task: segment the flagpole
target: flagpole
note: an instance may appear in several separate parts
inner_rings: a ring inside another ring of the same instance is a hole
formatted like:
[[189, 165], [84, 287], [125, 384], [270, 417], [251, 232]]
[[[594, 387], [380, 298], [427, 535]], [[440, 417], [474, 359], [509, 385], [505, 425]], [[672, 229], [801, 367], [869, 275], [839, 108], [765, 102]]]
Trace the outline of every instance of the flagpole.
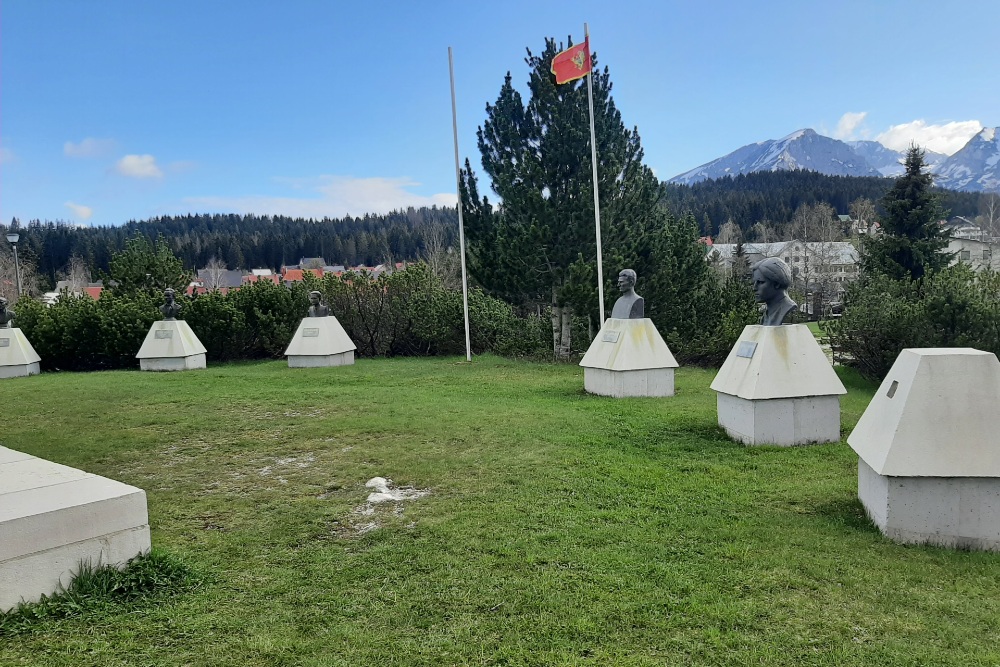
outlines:
[[592, 67], [586, 78], [587, 82], [589, 109], [590, 135], [592, 154], [593, 186], [595, 214], [597, 260], [598, 287], [600, 320], [599, 325], [603, 326], [605, 319], [603, 280], [601, 231], [598, 183], [598, 176], [597, 159], [592, 81], [593, 70], [592, 65], [592, 54], [590, 54], [589, 35], [588, 26], [585, 22], [584, 27], [589, 58], [588, 63]]
[[463, 291], [463, 304], [466, 352], [467, 361], [472, 362], [471, 351], [469, 314], [464, 232], [461, 195], [461, 179], [457, 124], [457, 110], [453, 66], [453, 60], [452, 47], [448, 47], [452, 110], [457, 190], [458, 197], [457, 208], [459, 227], [462, 281]]

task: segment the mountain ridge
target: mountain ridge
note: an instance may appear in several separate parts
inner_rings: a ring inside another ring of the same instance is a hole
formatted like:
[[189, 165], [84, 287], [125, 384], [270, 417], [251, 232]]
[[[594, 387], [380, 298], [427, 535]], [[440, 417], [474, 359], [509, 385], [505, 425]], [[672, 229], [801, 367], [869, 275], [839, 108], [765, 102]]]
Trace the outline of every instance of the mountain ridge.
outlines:
[[[821, 135], [811, 128], [798, 130], [778, 140], [767, 140], [743, 146], [728, 154], [669, 179], [667, 183], [689, 185], [705, 180], [764, 171], [783, 171], [808, 170], [834, 176], [870, 176], [893, 177], [903, 173], [902, 160], [906, 154], [889, 148], [875, 141], [842, 141]], [[925, 160], [938, 186], [965, 192], [1000, 192], [1000, 128], [984, 128], [959, 151], [950, 156], [925, 150]]]

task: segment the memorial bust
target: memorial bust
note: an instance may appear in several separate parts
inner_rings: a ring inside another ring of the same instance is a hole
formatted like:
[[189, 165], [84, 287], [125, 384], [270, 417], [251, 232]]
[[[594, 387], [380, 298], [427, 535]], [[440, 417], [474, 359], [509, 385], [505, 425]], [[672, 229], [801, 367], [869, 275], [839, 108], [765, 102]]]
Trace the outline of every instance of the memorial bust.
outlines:
[[766, 308], [762, 316], [760, 324], [766, 326], [780, 326], [788, 314], [798, 309], [797, 304], [788, 296], [787, 291], [792, 279], [791, 269], [784, 261], [778, 258], [766, 258], [753, 265], [753, 285], [757, 301], [765, 304]]
[[644, 319], [644, 299], [635, 293], [634, 288], [637, 278], [636, 272], [631, 269], [624, 269], [618, 275], [618, 285], [623, 295], [615, 303], [611, 314], [611, 318], [624, 319]]
[[311, 291], [309, 295], [310, 305], [308, 313], [308, 317], [325, 317], [329, 315], [329, 307], [321, 302], [321, 292], [317, 291]]
[[169, 321], [175, 320], [181, 309], [181, 305], [175, 301], [175, 290], [171, 288], [167, 288], [164, 292], [164, 303], [160, 308], [161, 313], [163, 316], [164, 320]]
[[8, 309], [8, 301], [5, 297], [0, 297], [0, 328], [12, 328], [12, 324], [15, 314], [13, 310]]

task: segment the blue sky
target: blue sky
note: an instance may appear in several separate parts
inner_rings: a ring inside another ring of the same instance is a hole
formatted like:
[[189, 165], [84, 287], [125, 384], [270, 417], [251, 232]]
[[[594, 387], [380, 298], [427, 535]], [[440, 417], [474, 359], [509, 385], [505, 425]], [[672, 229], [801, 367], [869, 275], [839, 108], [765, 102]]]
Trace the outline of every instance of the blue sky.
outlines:
[[0, 221], [40, 219], [103, 225], [186, 212], [250, 212], [311, 217], [354, 215], [456, 200], [447, 48], [454, 47], [460, 154], [480, 165], [474, 136], [509, 69], [522, 92], [526, 82], [525, 47], [541, 51], [545, 37], [582, 39], [584, 22], [589, 22], [593, 51], [611, 73], [615, 100], [627, 126], [638, 126], [648, 165], [664, 180], [752, 142], [778, 138], [807, 127], [837, 138], [876, 138], [900, 148], [912, 140], [942, 152], [954, 152], [981, 126], [1000, 126], [1000, 40], [995, 39], [996, 0], [824, 2], [679, 2], [667, 1], [346, 2], [338, 0], [160, 0], [1, 0], [0, 5]]

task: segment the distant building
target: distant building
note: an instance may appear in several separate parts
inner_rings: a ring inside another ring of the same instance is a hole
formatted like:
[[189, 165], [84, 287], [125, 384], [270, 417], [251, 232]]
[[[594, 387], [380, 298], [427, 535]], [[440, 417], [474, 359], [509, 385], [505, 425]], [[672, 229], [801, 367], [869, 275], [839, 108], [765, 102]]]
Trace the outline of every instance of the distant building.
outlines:
[[951, 264], [965, 263], [975, 270], [989, 269], [1000, 270], [1000, 244], [968, 238], [954, 237], [949, 240], [947, 251], [953, 255]]
[[986, 242], [992, 240], [988, 232], [966, 218], [961, 216], [956, 216], [948, 220], [941, 222], [941, 226], [952, 238], [967, 239]]
[[238, 287], [242, 285], [244, 272], [237, 270], [199, 269], [197, 272], [197, 282], [202, 283], [208, 290], [217, 289]]
[[[848, 242], [806, 242], [792, 240], [767, 243], [745, 243], [742, 247], [747, 263], [751, 265], [765, 258], [776, 257], [783, 259], [792, 269], [794, 279], [802, 289], [810, 291], [817, 290], [830, 293], [831, 298], [844, 289], [847, 283], [856, 279], [859, 271], [860, 255], [856, 247]], [[706, 257], [717, 269], [730, 274], [735, 261], [737, 244], [716, 244], [711, 245]]]

